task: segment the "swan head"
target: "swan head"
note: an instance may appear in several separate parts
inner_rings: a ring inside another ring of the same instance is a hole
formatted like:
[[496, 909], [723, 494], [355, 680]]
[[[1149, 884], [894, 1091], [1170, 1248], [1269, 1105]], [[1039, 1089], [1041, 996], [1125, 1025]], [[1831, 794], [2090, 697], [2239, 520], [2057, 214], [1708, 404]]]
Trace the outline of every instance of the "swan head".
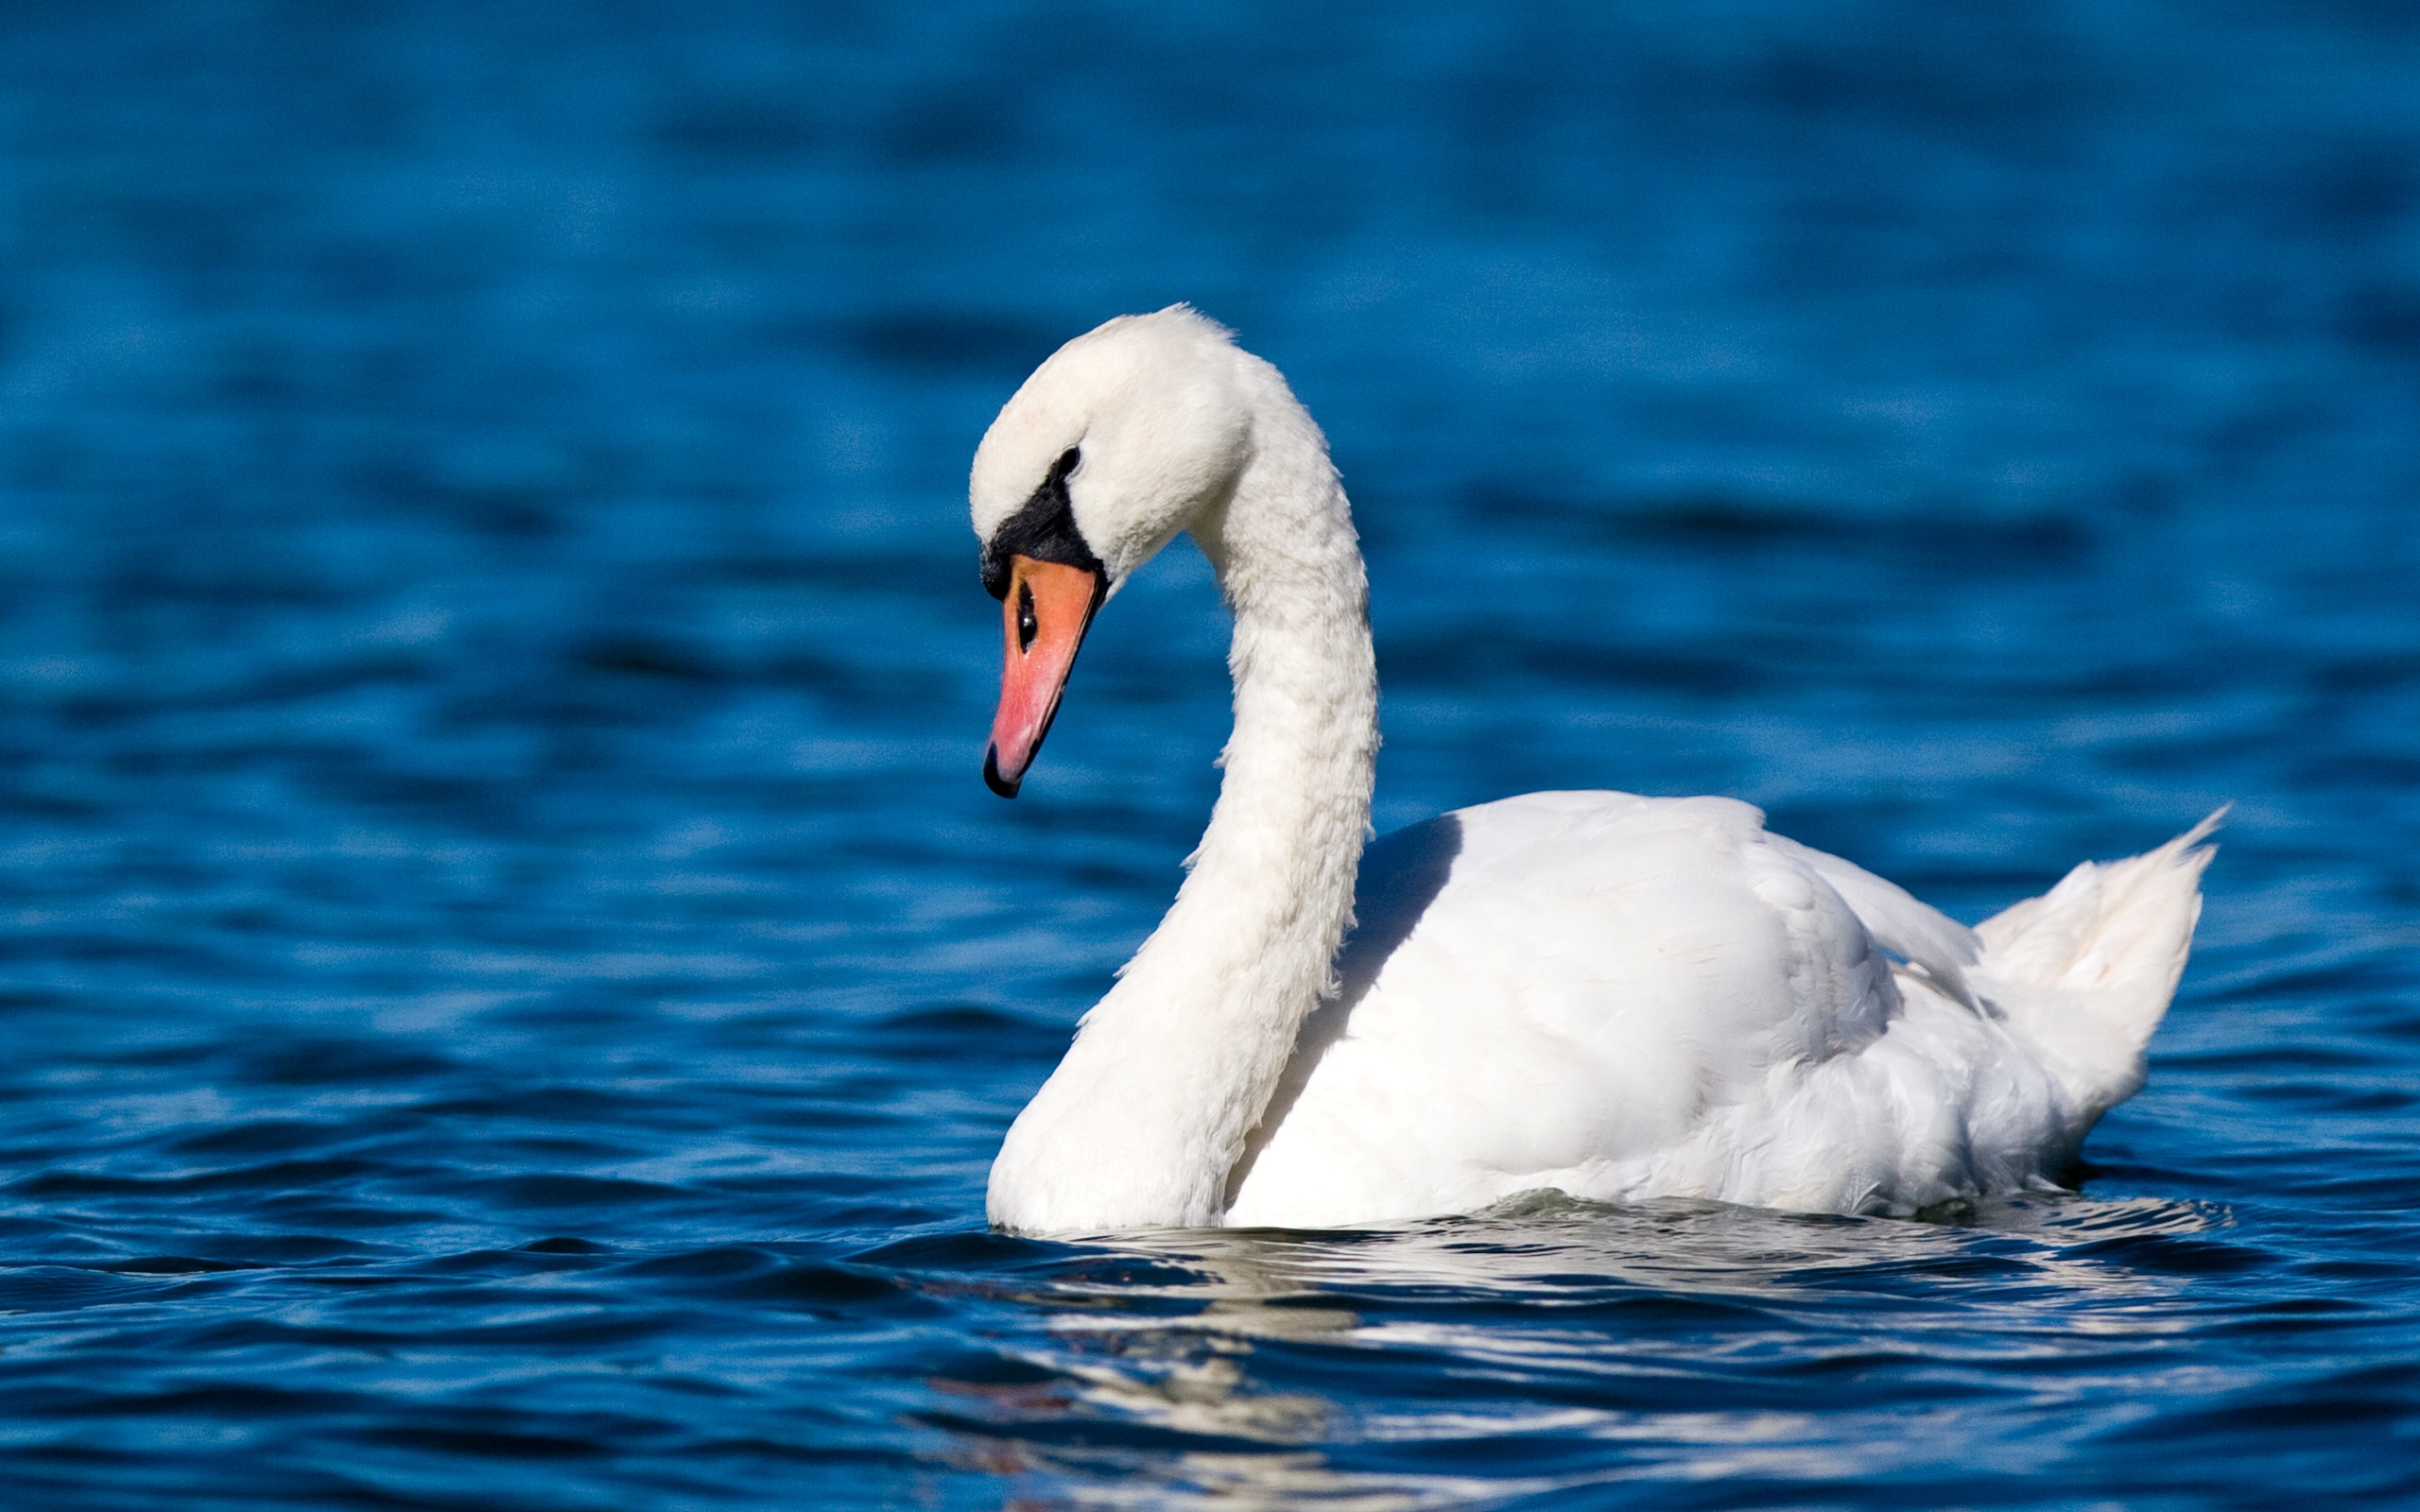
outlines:
[[1224, 328], [1180, 304], [1153, 314], [1117, 318], [1062, 346], [1011, 397], [977, 449], [969, 486], [985, 588], [1003, 603], [1005, 651], [1002, 696], [984, 767], [988, 785], [1011, 799], [1046, 735], [1092, 615], [1144, 562], [1229, 497], [1249, 457], [1252, 409], [1244, 360]]

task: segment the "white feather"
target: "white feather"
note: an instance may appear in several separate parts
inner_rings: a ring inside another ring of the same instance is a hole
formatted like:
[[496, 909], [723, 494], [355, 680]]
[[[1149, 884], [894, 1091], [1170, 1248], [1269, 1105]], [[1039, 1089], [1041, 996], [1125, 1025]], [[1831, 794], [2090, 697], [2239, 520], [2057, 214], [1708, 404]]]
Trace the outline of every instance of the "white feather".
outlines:
[[1457, 812], [1364, 847], [1378, 730], [1364, 574], [1345, 498], [1319, 431], [1277, 373], [1201, 316], [1180, 308], [1114, 321], [1063, 347], [1012, 397], [978, 449], [970, 490], [977, 534], [988, 540], [1069, 446], [1084, 458], [1068, 485], [1077, 525], [1117, 584], [1181, 530], [1194, 534], [1234, 610], [1235, 726], [1219, 802], [1174, 906], [1083, 1022], [1064, 1060], [1011, 1127], [991, 1175], [991, 1220], [1017, 1231], [1066, 1232], [1171, 1225], [1336, 1226], [1471, 1211], [1534, 1188], [1601, 1200], [1685, 1195], [1807, 1211], [1893, 1212], [2053, 1179], [2101, 1112], [2140, 1086], [2143, 1046], [2166, 1007], [2191, 936], [2208, 824], [2141, 858], [2077, 868], [2059, 887], [1970, 932], [1861, 868], [1766, 833], [1758, 811], [1734, 800], [1545, 792]]

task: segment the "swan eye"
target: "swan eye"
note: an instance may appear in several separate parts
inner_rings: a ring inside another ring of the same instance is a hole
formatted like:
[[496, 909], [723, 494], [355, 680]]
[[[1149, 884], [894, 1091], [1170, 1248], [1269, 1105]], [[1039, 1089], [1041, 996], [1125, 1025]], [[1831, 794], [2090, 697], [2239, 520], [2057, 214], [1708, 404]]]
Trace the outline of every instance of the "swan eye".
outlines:
[[1066, 481], [1082, 460], [1080, 447], [1069, 447], [1058, 456], [1044, 480], [1021, 507], [995, 527], [980, 552], [979, 570], [984, 588], [996, 599], [1006, 602], [1014, 584], [1011, 564], [1017, 557], [1078, 567], [1106, 577], [1105, 569], [1076, 524]]
[[1019, 586], [1019, 597], [1017, 614], [1017, 628], [1020, 653], [1027, 651], [1037, 635], [1039, 627], [1030, 585], [1021, 582]]

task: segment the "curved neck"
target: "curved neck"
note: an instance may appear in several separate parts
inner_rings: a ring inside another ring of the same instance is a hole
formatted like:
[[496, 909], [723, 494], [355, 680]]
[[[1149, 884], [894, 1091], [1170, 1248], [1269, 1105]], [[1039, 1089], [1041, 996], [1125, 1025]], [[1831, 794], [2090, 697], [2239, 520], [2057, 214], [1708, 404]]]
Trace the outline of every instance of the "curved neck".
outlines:
[[1283, 1074], [1302, 1020], [1332, 986], [1333, 960], [1350, 918], [1357, 863], [1367, 836], [1377, 735], [1374, 660], [1366, 613], [1367, 583], [1344, 494], [1318, 430], [1269, 369], [1275, 391], [1254, 426], [1254, 456], [1223, 507], [1193, 528], [1236, 619], [1230, 655], [1236, 711], [1219, 799], [1174, 905], [1083, 1023], [1063, 1064], [1012, 1127], [992, 1172], [991, 1221], [1025, 1231], [1059, 1231], [1217, 1223], [1228, 1177]]

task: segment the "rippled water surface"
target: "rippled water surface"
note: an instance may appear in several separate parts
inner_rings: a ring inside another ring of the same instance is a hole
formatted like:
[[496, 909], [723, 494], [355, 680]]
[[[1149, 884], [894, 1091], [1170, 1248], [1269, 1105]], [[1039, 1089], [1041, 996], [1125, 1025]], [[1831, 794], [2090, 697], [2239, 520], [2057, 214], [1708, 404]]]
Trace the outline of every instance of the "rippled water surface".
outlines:
[[[30, 1507], [760, 1508], [769, 1506], [2389, 1506], [2420, 1501], [2420, 30], [2404, 6], [1024, 7], [542, 6], [79, 5], [0, 13], [0, 1501]], [[1970, 919], [2234, 801], [2195, 956], [2141, 1094], [2095, 1134], [2083, 1187], [1917, 1222], [1550, 1203], [1382, 1233], [1182, 1233], [1079, 1246], [987, 1234], [980, 1188], [997, 1137], [1169, 895], [1216, 788], [1225, 628], [1205, 567], [1181, 546], [1105, 612], [1040, 770], [1012, 806], [978, 781], [998, 633], [963, 519], [964, 464], [992, 410], [1055, 343], [1112, 314], [1192, 299], [1288, 369], [1332, 436], [1365, 529], [1387, 698], [1379, 825], [1540, 786], [1728, 793]]]

